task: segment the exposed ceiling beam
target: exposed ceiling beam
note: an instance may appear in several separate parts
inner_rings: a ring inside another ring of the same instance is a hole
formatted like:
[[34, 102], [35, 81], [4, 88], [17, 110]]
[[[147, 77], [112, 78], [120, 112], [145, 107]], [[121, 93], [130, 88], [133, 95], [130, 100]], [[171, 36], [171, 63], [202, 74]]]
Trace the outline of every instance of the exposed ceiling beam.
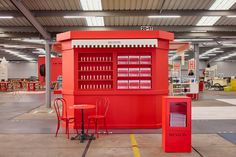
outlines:
[[182, 38], [182, 37], [185, 38], [190, 38], [197, 37], [202, 38], [200, 37], [208, 38], [206, 37], [213, 38], [219, 38], [217, 37], [223, 38], [232, 37], [236, 37], [236, 32], [208, 32], [200, 33], [184, 32], [175, 32], [175, 37]]
[[[141, 16], [160, 15], [171, 15], [190, 16], [222, 16], [235, 15], [236, 13], [236, 9], [231, 9], [233, 10], [127, 10], [107, 11], [65, 11], [61, 10], [47, 11], [49, 10], [31, 11], [31, 13], [36, 17], [46, 17], [65, 16], [105, 16], [103, 17], [110, 16]], [[16, 11], [0, 11], [0, 15], [3, 16], [9, 15], [8, 16], [20, 17], [23, 15]], [[13, 1], [19, 1], [17, 0], [10, 0]]]
[[[156, 30], [163, 30], [175, 32], [181, 32], [200, 31], [204, 31], [223, 32], [236, 32], [235, 26], [209, 26], [211, 27], [205, 26], [153, 26], [153, 29]], [[64, 32], [70, 30], [140, 30], [140, 26], [113, 26], [97, 27], [71, 26], [45, 26], [47, 27], [43, 27], [50, 32]], [[0, 26], [0, 32], [36, 32], [36, 31], [33, 27], [27, 26]]]
[[21, 1], [22, 0], [11, 0], [11, 1], [14, 5], [24, 16], [34, 27], [44, 38], [44, 39], [49, 40], [51, 39], [51, 36], [44, 28], [36, 19], [30, 11], [25, 7]]

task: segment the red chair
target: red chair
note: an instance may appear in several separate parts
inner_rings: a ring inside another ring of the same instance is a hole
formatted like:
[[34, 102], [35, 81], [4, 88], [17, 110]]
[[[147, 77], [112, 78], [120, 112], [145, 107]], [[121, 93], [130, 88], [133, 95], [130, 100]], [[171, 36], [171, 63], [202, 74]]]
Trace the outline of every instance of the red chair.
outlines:
[[88, 124], [87, 133], [88, 135], [88, 131], [91, 121], [95, 122], [94, 123], [95, 130], [95, 134], [97, 134], [97, 139], [98, 137], [98, 120], [103, 121], [104, 127], [106, 130], [107, 135], [108, 133], [108, 131], [106, 121], [106, 117], [109, 107], [110, 103], [109, 99], [105, 97], [106, 98], [99, 98], [96, 102], [96, 110], [95, 115], [88, 116]]
[[[67, 114], [67, 109], [66, 100], [62, 98], [56, 98], [54, 101], [54, 108], [57, 116], [58, 122], [57, 127], [56, 134], [55, 136], [57, 137], [58, 132], [60, 128], [61, 121], [64, 121], [66, 125], [66, 132], [68, 140], [69, 138], [69, 124], [74, 123], [75, 119], [75, 117], [68, 117]], [[76, 128], [76, 132], [78, 133], [78, 131]]]

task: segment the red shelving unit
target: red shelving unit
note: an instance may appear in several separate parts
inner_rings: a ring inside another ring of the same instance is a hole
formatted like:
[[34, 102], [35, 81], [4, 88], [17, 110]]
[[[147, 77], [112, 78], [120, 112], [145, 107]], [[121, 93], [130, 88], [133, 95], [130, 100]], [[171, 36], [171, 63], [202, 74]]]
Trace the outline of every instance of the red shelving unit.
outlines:
[[[69, 115], [80, 114], [73, 111], [68, 107], [74, 104], [84, 103], [95, 104], [97, 98], [104, 96], [108, 97], [111, 102], [107, 116], [107, 122], [108, 128], [161, 128], [161, 97], [168, 94], [168, 55], [169, 41], [173, 39], [173, 34], [161, 31], [71, 31], [63, 33], [57, 35], [57, 41], [62, 43], [63, 79], [63, 86], [62, 93], [67, 102]], [[127, 75], [122, 77], [119, 72], [122, 68], [128, 70]], [[85, 113], [85, 117], [92, 113], [94, 111], [89, 111]]]

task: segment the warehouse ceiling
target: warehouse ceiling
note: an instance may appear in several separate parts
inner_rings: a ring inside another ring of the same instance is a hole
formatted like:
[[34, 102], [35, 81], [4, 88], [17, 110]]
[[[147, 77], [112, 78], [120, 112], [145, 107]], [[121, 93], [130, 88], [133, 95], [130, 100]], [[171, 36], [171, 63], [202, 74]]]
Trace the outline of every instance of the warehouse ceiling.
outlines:
[[[175, 33], [175, 38], [179, 41], [189, 41], [200, 44], [200, 58], [207, 61], [222, 60], [220, 59], [233, 61], [236, 57], [232, 54], [236, 53], [236, 0], [0, 0], [0, 57], [4, 56], [9, 60], [16, 61], [23, 60], [32, 61], [36, 60], [38, 55], [42, 55], [45, 53], [44, 49], [44, 42], [39, 39], [55, 40], [55, 34], [70, 30], [140, 30], [141, 26], [152, 26], [149, 28], [170, 31]], [[191, 49], [186, 54], [187, 59], [194, 57]], [[221, 53], [216, 52], [221, 50]]]

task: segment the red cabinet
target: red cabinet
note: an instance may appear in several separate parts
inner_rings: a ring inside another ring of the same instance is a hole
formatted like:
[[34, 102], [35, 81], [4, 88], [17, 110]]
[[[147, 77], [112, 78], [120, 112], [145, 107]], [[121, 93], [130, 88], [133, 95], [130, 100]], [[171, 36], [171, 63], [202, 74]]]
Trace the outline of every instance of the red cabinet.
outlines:
[[[61, 43], [62, 49], [62, 63], [63, 87], [62, 92], [63, 96], [67, 101], [68, 106], [75, 104], [84, 103], [95, 104], [97, 98], [104, 96], [108, 97], [110, 101], [110, 106], [107, 115], [107, 124], [108, 128], [161, 128], [161, 97], [168, 94], [168, 55], [169, 41], [173, 39], [173, 34], [161, 31], [71, 31], [63, 33], [57, 35], [57, 41]], [[94, 111], [89, 111], [85, 113], [85, 117], [92, 113]], [[69, 114], [73, 115], [74, 111], [68, 108]]]
[[164, 96], [162, 102], [163, 109], [162, 112], [162, 119], [163, 117], [162, 126], [162, 142], [163, 150], [166, 152], [191, 152], [191, 98], [187, 97], [182, 97]]

